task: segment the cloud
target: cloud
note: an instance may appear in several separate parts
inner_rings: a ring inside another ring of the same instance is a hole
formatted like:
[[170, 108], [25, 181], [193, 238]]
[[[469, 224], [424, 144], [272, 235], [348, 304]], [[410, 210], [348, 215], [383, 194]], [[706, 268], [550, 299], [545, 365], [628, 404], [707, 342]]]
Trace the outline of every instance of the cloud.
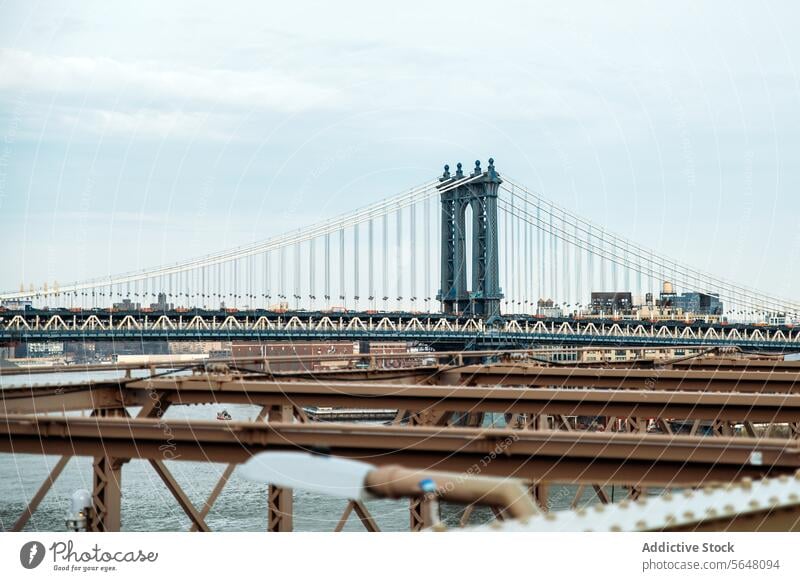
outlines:
[[334, 89], [277, 69], [266, 68], [249, 71], [189, 68], [179, 70], [148, 62], [126, 62], [104, 57], [47, 56], [14, 49], [0, 49], [0, 91], [16, 90], [27, 93], [51, 93], [56, 90], [61, 96], [112, 98], [120, 96], [133, 100], [176, 105], [191, 103], [194, 108], [203, 106], [223, 108], [269, 109], [284, 112], [295, 112], [312, 108], [329, 107], [340, 99]]
[[162, 110], [146, 108], [133, 111], [124, 111], [104, 109], [97, 109], [77, 112], [69, 109], [59, 116], [60, 128], [66, 132], [77, 123], [85, 131], [105, 135], [133, 135], [144, 138], [155, 138], [159, 139], [192, 137], [200, 135], [208, 139], [227, 139], [229, 134], [225, 127], [233, 126], [233, 122], [229, 115], [217, 115], [211, 116], [207, 113], [178, 110]]

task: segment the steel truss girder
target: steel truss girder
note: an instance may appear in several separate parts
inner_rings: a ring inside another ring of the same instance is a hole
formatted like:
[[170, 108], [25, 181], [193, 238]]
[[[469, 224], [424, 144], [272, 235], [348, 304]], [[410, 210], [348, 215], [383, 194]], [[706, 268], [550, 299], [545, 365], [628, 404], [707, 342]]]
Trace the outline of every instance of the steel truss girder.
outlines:
[[[314, 447], [328, 449], [332, 455], [370, 460], [377, 464], [398, 463], [412, 468], [463, 471], [485, 463], [484, 474], [502, 476], [514, 476], [534, 481], [681, 486], [792, 472], [800, 467], [800, 444], [790, 440], [613, 433], [551, 432], [499, 429], [404, 427], [303, 424], [255, 424], [251, 422], [205, 422], [172, 420], [171, 437], [182, 460], [240, 463], [263, 450], [306, 450]], [[0, 450], [9, 452], [75, 455], [107, 454], [117, 458], [160, 457], [164, 437], [163, 428], [157, 420], [118, 418], [37, 417], [20, 415], [0, 416]]]
[[[712, 373], [679, 371], [669, 382], [678, 389], [641, 390], [643, 379], [631, 371], [622, 376], [609, 370], [596, 370], [577, 378], [558, 368], [558, 374], [524, 375], [479, 372], [462, 375], [470, 382], [503, 383], [509, 381], [530, 385], [567, 383], [567, 386], [530, 388], [435, 385], [412, 385], [338, 381], [319, 382], [250, 380], [215, 375], [135, 380], [123, 385], [108, 384], [75, 386], [66, 395], [61, 387], [8, 388], [0, 394], [4, 409], [9, 413], [41, 413], [142, 405], [152, 404], [154, 392], [164, 400], [160, 405], [217, 403], [271, 406], [291, 406], [292, 415], [305, 420], [302, 408], [314, 406], [367, 409], [395, 409], [407, 411], [413, 424], [447, 424], [451, 413], [476, 413], [495, 412], [527, 415], [526, 423], [542, 415], [601, 415], [626, 418], [691, 419], [780, 423], [797, 423], [800, 419], [800, 394], [788, 393], [795, 383], [790, 379], [760, 375], [756, 384], [761, 388], [757, 394], [748, 373], [735, 372], [733, 377], [719, 377], [723, 385], [735, 391], [719, 392]], [[573, 383], [592, 384], [591, 388], [573, 387]], [[444, 375], [437, 378], [447, 383], [449, 377]]]

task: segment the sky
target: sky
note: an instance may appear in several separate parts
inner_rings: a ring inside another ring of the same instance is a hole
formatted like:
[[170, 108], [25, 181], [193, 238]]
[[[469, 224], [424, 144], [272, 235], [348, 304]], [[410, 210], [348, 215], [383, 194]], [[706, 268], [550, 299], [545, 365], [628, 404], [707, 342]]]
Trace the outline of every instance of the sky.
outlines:
[[262, 239], [369, 204], [437, 177], [443, 164], [495, 158], [498, 171], [610, 230], [699, 269], [790, 298], [800, 298], [800, 115], [800, 39], [795, 31], [800, 9], [794, 2], [407, 2], [391, 4], [360, 2], [136, 2], [127, 10], [115, 3], [0, 1], [0, 290], [57, 280], [61, 283], [163, 264]]

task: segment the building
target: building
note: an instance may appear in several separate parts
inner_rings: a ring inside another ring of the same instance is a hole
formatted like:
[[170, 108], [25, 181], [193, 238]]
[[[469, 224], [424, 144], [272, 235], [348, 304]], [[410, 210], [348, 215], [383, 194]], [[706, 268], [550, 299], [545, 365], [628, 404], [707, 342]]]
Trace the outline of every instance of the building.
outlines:
[[193, 354], [205, 354], [229, 352], [229, 345], [220, 341], [180, 341], [169, 343], [169, 353], [174, 355]]
[[42, 357], [42, 358], [63, 357], [65, 350], [64, 342], [44, 342], [40, 343], [34, 342], [20, 344], [16, 352], [17, 357], [37, 358]]
[[24, 310], [32, 308], [33, 304], [32, 300], [28, 299], [8, 299], [6, 300], [0, 301], [0, 306], [10, 310]]
[[[275, 341], [262, 343], [252, 342], [232, 342], [231, 347], [231, 357], [240, 360], [269, 357], [296, 357], [300, 359], [275, 362], [270, 362], [269, 369], [273, 371], [283, 371], [287, 372], [308, 370], [321, 371], [338, 369], [359, 368], [369, 365], [371, 356], [376, 359], [375, 364], [383, 368], [397, 368], [417, 366], [426, 364], [428, 357], [426, 352], [420, 352], [411, 343], [403, 342], [335, 341], [294, 341], [290, 342]], [[392, 357], [418, 352], [420, 357]]]
[[[298, 361], [274, 362], [270, 364], [270, 371], [296, 371], [329, 369], [338, 367], [344, 368], [349, 366], [349, 359], [325, 359], [329, 356], [342, 356], [359, 354], [359, 343], [352, 341], [299, 341], [285, 342], [277, 341], [260, 343], [254, 342], [233, 342], [231, 346], [231, 356], [235, 359], [242, 359], [285, 356], [289, 357], [298, 356], [302, 358]], [[313, 356], [320, 356], [319, 360], [314, 360]]]
[[629, 292], [592, 292], [590, 306], [592, 315], [603, 315], [628, 314], [632, 312], [633, 304], [632, 294]]
[[118, 311], [127, 312], [140, 310], [140, 303], [131, 301], [129, 298], [124, 298], [121, 302], [113, 304], [113, 310]]
[[563, 316], [563, 311], [560, 307], [556, 305], [552, 299], [539, 299], [537, 303], [537, 316], [549, 318], [558, 318]]
[[617, 349], [591, 349], [583, 350], [578, 352], [577, 361], [586, 363], [619, 362], [628, 362], [640, 360], [651, 360], [660, 361], [667, 360], [689, 356], [698, 355], [703, 352], [704, 348], [700, 347], [694, 348], [678, 347], [637, 349], [625, 347]]
[[167, 297], [166, 293], [160, 292], [157, 296], [157, 303], [150, 303], [150, 308], [155, 311], [165, 311], [172, 310], [175, 306], [172, 304], [167, 302]]
[[723, 313], [723, 304], [720, 300], [718, 294], [705, 293], [699, 292], [687, 292], [680, 294], [675, 293], [671, 282], [664, 282], [662, 292], [660, 296], [659, 304], [661, 308], [669, 311], [674, 314], [688, 314], [708, 316], [721, 316]]

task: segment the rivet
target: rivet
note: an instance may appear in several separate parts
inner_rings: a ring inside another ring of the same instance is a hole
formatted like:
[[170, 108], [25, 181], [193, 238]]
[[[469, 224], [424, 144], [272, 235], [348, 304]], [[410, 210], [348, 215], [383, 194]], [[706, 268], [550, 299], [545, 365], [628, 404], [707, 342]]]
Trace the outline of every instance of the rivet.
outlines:
[[443, 522], [439, 522], [437, 523], [431, 527], [433, 531], [438, 532], [443, 532], [447, 530], [447, 525]]
[[672, 494], [668, 492], [664, 494], [663, 493], [662, 498], [666, 501], [671, 501], [673, 498]]
[[752, 479], [748, 477], [746, 477], [742, 479], [741, 483], [741, 487], [746, 490], [750, 490], [752, 487]]
[[723, 507], [723, 511], [728, 514], [736, 512], [735, 511], [735, 509], [733, 505], [728, 504]]
[[779, 481], [783, 483], [785, 483], [789, 481], [789, 477], [786, 475], [784, 474], [779, 476]]
[[750, 507], [754, 509], [759, 507], [759, 503], [757, 500], [753, 499], [748, 504]]
[[695, 518], [695, 514], [691, 511], [687, 511], [683, 513], [684, 518], [689, 519], [693, 519]]
[[779, 504], [780, 501], [778, 497], [774, 496], [773, 496], [769, 498], [769, 503], [773, 505]]
[[716, 517], [718, 513], [717, 512], [714, 508], [709, 508], [706, 510], [706, 514], [711, 517]]
[[618, 525], [612, 525], [609, 529], [613, 532], [619, 532], [622, 530], [620, 526]]
[[599, 503], [593, 506], [596, 512], [603, 512], [605, 508], [603, 504]]
[[496, 520], [491, 523], [490, 522], [490, 527], [497, 530], [502, 528], [502, 524], [498, 521], [497, 522]]
[[630, 502], [627, 500], [623, 500], [618, 503], [618, 505], [619, 507], [625, 509], [629, 507], [630, 506]]
[[544, 516], [545, 520], [551, 521], [555, 521], [556, 519], [556, 515], [552, 513], [546, 513]]
[[582, 508], [576, 510], [576, 514], [579, 516], [585, 516], [586, 514], [586, 510]]
[[665, 517], [665, 522], [668, 524], [674, 524], [676, 521], [676, 519], [674, 515], [673, 515], [670, 514]]
[[798, 502], [796, 501], [800, 500], [800, 496], [797, 495], [799, 494], [794, 493], [790, 493], [788, 497], [789, 501], [794, 502]]
[[638, 520], [635, 525], [637, 529], [644, 529], [646, 526], [646, 522], [643, 520]]
[[683, 491], [683, 496], [687, 498], [691, 498], [693, 496], [693, 492], [691, 490], [687, 489]]

